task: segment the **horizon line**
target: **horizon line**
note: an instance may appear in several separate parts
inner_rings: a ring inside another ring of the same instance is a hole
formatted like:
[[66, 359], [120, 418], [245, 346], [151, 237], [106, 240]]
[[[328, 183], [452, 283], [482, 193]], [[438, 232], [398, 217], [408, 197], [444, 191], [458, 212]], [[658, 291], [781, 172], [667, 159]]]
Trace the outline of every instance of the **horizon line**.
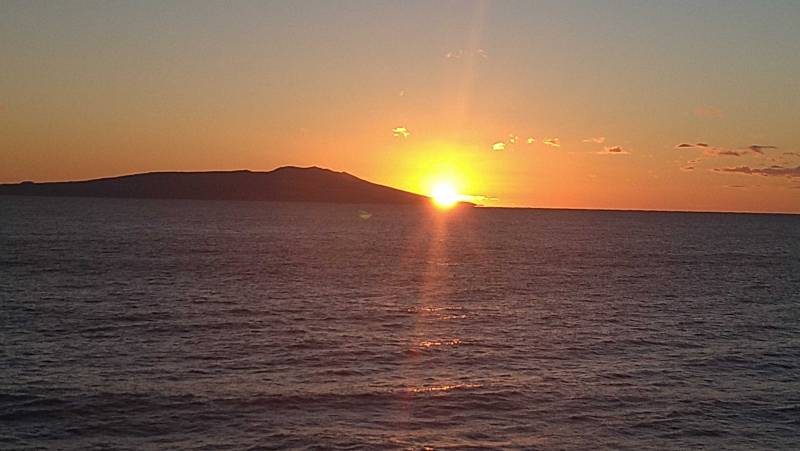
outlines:
[[[85, 179], [71, 180], [45, 181], [22, 180], [17, 182], [0, 182], [0, 186], [5, 185], [17, 185], [25, 183], [41, 184], [58, 183], [77, 183], [141, 175], [158, 174], [240, 173], [270, 173], [284, 168], [305, 169], [315, 169], [353, 176], [367, 182], [430, 198], [430, 196], [364, 179], [351, 173], [314, 165], [308, 166], [290, 165], [278, 166], [269, 170], [238, 169], [220, 170], [215, 169], [207, 170], [155, 170], [140, 172], [126, 173]], [[782, 211], [766, 211], [712, 210], [683, 210], [632, 208], [602, 208], [580, 207], [556, 207], [474, 204], [473, 208], [487, 209], [546, 210], [569, 211], [608, 212], [655, 213], [721, 214], [773, 215], [792, 216], [799, 216], [800, 212]], [[133, 197], [131, 198], [116, 198], [120, 199], [173, 200], [198, 200], [203, 201], [207, 200], [217, 202], [223, 200], [203, 199], [174, 199], [166, 198], [158, 199]], [[282, 201], [256, 200], [232, 200], [236, 202], [280, 202]], [[67, 197], [73, 197], [98, 198], [86, 196], [63, 196]], [[40, 197], [39, 196], [22, 196], [13, 197]], [[0, 194], [3, 197], [11, 197], [7, 195]]]

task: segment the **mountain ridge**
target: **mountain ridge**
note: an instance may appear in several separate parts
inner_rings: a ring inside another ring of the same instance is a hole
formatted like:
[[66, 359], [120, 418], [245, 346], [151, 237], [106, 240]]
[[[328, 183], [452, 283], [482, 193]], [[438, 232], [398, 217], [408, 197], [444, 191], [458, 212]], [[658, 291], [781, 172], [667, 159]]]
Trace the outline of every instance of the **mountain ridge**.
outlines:
[[29, 181], [13, 184], [0, 184], [0, 195], [18, 195], [64, 197], [96, 197], [172, 199], [224, 200], [281, 201], [351, 203], [420, 204], [429, 203], [429, 197], [364, 180], [346, 172], [317, 167], [284, 166], [268, 171], [253, 171], [245, 169], [226, 171], [158, 171], [74, 181], [50, 182], [35, 182]]

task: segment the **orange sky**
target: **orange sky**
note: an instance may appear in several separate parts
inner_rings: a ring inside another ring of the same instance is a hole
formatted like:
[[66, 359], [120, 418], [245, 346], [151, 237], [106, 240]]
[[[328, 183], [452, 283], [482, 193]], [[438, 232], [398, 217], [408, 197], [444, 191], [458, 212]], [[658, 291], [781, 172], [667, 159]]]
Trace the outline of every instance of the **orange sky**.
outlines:
[[744, 4], [711, 0], [702, 4], [622, 2], [448, 2], [298, 2], [264, 4], [195, 2], [61, 3], [6, 2], [0, 5], [0, 54], [5, 55], [0, 85], [0, 182], [81, 179], [156, 170], [271, 169], [282, 165], [319, 166], [346, 171], [372, 181], [427, 194], [436, 181], [447, 180], [486, 205], [583, 208], [800, 212], [800, 58], [800, 8], [790, 3]]

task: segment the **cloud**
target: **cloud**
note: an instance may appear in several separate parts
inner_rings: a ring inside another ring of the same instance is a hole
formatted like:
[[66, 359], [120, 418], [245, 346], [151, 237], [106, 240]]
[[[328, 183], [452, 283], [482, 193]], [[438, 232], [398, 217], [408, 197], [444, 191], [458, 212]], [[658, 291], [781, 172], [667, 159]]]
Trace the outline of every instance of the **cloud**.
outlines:
[[756, 144], [748, 146], [748, 149], [753, 152], [762, 155], [764, 155], [764, 150], [774, 149], [778, 149], [777, 148], [776, 146], [766, 145], [754, 145]]
[[560, 141], [559, 138], [548, 138], [543, 140], [543, 143], [548, 146], [555, 147], [561, 147]]
[[[702, 149], [705, 156], [710, 157], [714, 157], [719, 156], [725, 152], [729, 152], [723, 149], [710, 147], [709, 144], [703, 142], [691, 143], [687, 143], [683, 142], [673, 147], [678, 150], [689, 149]], [[732, 155], [731, 153], [726, 155]]]
[[612, 146], [610, 147], [606, 147], [601, 151], [597, 152], [597, 154], [604, 155], [626, 155], [630, 153], [623, 148], [624, 147], [618, 146]]
[[582, 140], [582, 142], [587, 143], [593, 143], [600, 144], [604, 143], [606, 138], [603, 136], [599, 136], [601, 137], [592, 137]]
[[784, 152], [783, 155], [789, 156], [793, 156], [800, 157], [800, 152]]
[[685, 149], [704, 149], [704, 155], [708, 157], [727, 156], [742, 156], [746, 153], [754, 153], [760, 155], [765, 155], [764, 150], [771, 149], [777, 149], [777, 146], [763, 145], [752, 145], [740, 150], [734, 150], [716, 147], [711, 147], [709, 144], [701, 142], [693, 143], [688, 143], [684, 142], [673, 147], [678, 150]]
[[485, 49], [479, 48], [473, 51], [466, 51], [461, 49], [450, 51], [444, 54], [444, 59], [460, 59], [463, 57], [470, 55], [474, 55], [482, 59], [488, 59], [488, 53]]
[[399, 137], [406, 138], [411, 135], [410, 134], [409, 130], [407, 128], [403, 127], [397, 127], [392, 129], [392, 132], [394, 137]]
[[680, 143], [673, 148], [678, 149], [684, 149], [703, 148], [707, 148], [710, 146], [706, 143], [705, 143], [699, 142], [701, 143]]
[[743, 155], [743, 153], [739, 151], [730, 150], [717, 148], [705, 148], [703, 151], [703, 156], [709, 157], [730, 156], [734, 156], [739, 157]]
[[465, 199], [466, 200], [470, 202], [476, 202], [495, 201], [499, 200], [499, 198], [490, 196], [482, 195], [464, 195]]
[[[496, 151], [508, 150], [516, 147], [516, 145], [521, 143], [520, 136], [510, 133], [505, 140], [496, 142], [492, 144], [492, 149]], [[532, 138], [527, 138], [526, 142], [529, 144], [533, 143], [536, 139]]]
[[[694, 170], [699, 162], [707, 158], [728, 157], [744, 157], [748, 155], [753, 154], [764, 156], [766, 149], [776, 149], [776, 146], [760, 145], [751, 145], [744, 148], [730, 149], [719, 147], [713, 147], [706, 143], [702, 142], [691, 143], [683, 142], [673, 147], [678, 150], [689, 149], [693, 149], [702, 150], [702, 156], [689, 162], [680, 169], [685, 171]], [[794, 177], [794, 175], [781, 174], [780, 166], [774, 166], [767, 168], [751, 168], [747, 166], [739, 166], [741, 167], [722, 168], [712, 169], [717, 172], [731, 172], [747, 174], [771, 176], [772, 175], [786, 175], [790, 177]], [[780, 160], [772, 158], [767, 159], [780, 162]]]
[[719, 118], [723, 116], [722, 112], [719, 108], [712, 106], [702, 105], [696, 107], [693, 111], [697, 117], [706, 118]]
[[800, 166], [794, 167], [787, 167], [775, 165], [761, 168], [755, 168], [747, 166], [743, 166], [722, 168], [715, 168], [714, 172], [735, 173], [747, 175], [757, 175], [771, 177], [779, 177], [800, 178]]

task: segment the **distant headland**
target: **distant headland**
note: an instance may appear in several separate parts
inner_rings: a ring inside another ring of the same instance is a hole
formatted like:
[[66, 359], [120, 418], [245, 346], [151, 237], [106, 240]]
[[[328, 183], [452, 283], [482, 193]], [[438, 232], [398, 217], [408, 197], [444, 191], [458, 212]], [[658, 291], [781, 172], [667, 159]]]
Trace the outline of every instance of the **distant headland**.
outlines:
[[429, 204], [431, 198], [367, 181], [350, 174], [317, 167], [303, 167], [286, 166], [267, 172], [256, 172], [247, 170], [199, 172], [155, 172], [89, 180], [45, 183], [25, 182], [14, 184], [0, 184], [0, 195], [50, 196], [170, 199], [225, 200], [311, 202], [393, 204]]

